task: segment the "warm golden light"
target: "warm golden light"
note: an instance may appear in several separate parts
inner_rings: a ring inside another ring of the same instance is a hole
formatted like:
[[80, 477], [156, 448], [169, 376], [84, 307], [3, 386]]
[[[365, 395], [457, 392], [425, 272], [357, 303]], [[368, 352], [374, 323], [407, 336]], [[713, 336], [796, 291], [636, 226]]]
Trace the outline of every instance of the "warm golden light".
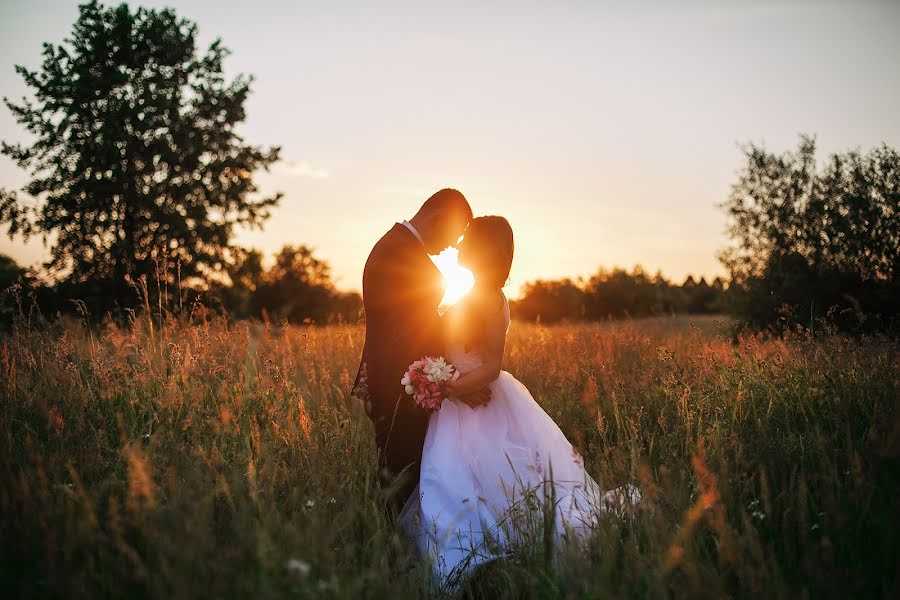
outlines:
[[474, 285], [474, 277], [470, 270], [458, 265], [458, 253], [457, 249], [450, 247], [435, 256], [431, 256], [432, 260], [444, 276], [445, 280], [445, 292], [440, 306], [451, 306], [460, 300]]

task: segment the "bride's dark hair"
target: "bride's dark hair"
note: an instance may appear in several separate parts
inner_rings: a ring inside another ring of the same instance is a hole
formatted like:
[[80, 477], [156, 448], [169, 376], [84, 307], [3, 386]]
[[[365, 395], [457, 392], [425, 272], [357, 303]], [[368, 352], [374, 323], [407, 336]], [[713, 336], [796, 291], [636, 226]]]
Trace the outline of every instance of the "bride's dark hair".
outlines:
[[464, 239], [460, 248], [460, 263], [474, 272], [476, 279], [476, 287], [468, 294], [447, 315], [446, 324], [459, 339], [463, 340], [467, 351], [483, 342], [485, 320], [492, 318], [503, 308], [503, 296], [501, 288], [505, 286], [509, 276], [514, 252], [513, 232], [507, 220], [499, 216], [483, 216], [471, 220], [464, 234]]
[[509, 276], [514, 253], [514, 241], [512, 228], [507, 220], [500, 216], [484, 216], [473, 219], [469, 224], [464, 235], [465, 242], [477, 263], [472, 265], [481, 281], [493, 287], [501, 288], [505, 286]]

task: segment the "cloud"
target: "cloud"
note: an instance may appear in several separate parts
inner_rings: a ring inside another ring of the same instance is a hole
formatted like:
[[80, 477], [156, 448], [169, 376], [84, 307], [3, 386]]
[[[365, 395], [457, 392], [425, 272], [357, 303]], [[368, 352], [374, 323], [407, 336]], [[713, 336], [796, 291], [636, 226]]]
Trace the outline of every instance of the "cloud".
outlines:
[[306, 161], [280, 161], [277, 165], [278, 169], [286, 173], [303, 177], [308, 177], [316, 179], [323, 179], [328, 178], [329, 174], [326, 170], [314, 167]]

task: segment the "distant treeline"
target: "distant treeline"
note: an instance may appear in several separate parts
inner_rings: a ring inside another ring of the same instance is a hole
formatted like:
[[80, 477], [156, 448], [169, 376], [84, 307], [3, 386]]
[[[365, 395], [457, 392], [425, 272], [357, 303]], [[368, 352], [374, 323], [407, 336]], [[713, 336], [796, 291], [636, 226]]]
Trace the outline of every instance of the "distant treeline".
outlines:
[[538, 280], [525, 285], [520, 299], [511, 303], [511, 312], [515, 318], [528, 321], [552, 322], [666, 315], [679, 313], [704, 314], [724, 312], [726, 305], [726, 291], [724, 282], [718, 277], [710, 284], [703, 277], [698, 281], [689, 276], [680, 286], [671, 282], [658, 273], [654, 276], [649, 275], [638, 266], [631, 271], [622, 269], [602, 270], [586, 281], [560, 280]]
[[[11, 258], [0, 255], [0, 316], [8, 320], [16, 310], [39, 311], [47, 317], [62, 313], [87, 313], [97, 320], [141, 307], [153, 313], [172, 316], [214, 312], [235, 319], [251, 318], [278, 323], [282, 322], [323, 324], [336, 322], [355, 323], [364, 319], [362, 299], [359, 293], [338, 291], [333, 284], [328, 263], [316, 256], [311, 248], [302, 245], [282, 247], [271, 266], [264, 266], [261, 251], [234, 248], [224, 277], [208, 282], [193, 280], [178, 282], [178, 266], [162, 265], [157, 276], [130, 281], [130, 296], [120, 305], [101, 279], [77, 284], [69, 282], [44, 283], [30, 271], [19, 267]], [[698, 281], [689, 276], [681, 285], [672, 283], [660, 274], [650, 276], [638, 266], [629, 272], [623, 269], [601, 270], [587, 281], [559, 280], [538, 280], [525, 284], [521, 298], [510, 304], [515, 319], [531, 321], [552, 322], [664, 315], [680, 313], [705, 314], [724, 312], [726, 305], [725, 283], [718, 277], [711, 284], [702, 278]]]
[[305, 323], [356, 322], [363, 318], [362, 298], [357, 292], [343, 292], [336, 290], [333, 284], [328, 263], [316, 257], [310, 247], [287, 245], [276, 255], [274, 266], [263, 268], [261, 252], [254, 250], [241, 250], [229, 270], [229, 281], [212, 286], [207, 293], [208, 300], [223, 309], [226, 313], [235, 318], [259, 318], [281, 322]]
[[269, 322], [312, 323], [322, 324], [338, 322], [356, 323], [363, 318], [362, 298], [358, 293], [338, 291], [333, 284], [328, 263], [316, 257], [309, 246], [288, 246], [282, 248], [271, 266], [265, 268], [260, 251], [240, 248], [231, 248], [231, 259], [223, 275], [207, 282], [196, 278], [180, 279], [178, 265], [162, 264], [157, 273], [131, 280], [124, 298], [111, 293], [121, 288], [101, 279], [93, 279], [82, 282], [49, 282], [41, 280], [32, 270], [21, 268], [8, 256], [0, 255], [0, 321], [8, 324], [17, 312], [33, 314], [37, 312], [47, 317], [69, 313], [86, 314], [95, 320], [126, 315], [131, 311], [143, 310], [165, 317], [216, 313], [235, 319], [254, 318]]

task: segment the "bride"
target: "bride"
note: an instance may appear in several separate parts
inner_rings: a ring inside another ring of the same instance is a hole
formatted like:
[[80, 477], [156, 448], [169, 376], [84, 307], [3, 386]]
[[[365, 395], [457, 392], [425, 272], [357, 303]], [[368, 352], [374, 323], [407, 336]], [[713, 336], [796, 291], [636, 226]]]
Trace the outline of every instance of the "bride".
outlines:
[[[633, 485], [602, 493], [583, 465], [582, 460], [555, 423], [536, 402], [523, 384], [501, 368], [510, 316], [508, 303], [502, 291], [509, 274], [513, 256], [513, 232], [503, 217], [489, 216], [472, 220], [459, 247], [459, 263], [473, 272], [476, 281], [471, 293], [446, 313], [448, 349], [447, 358], [462, 374], [450, 388], [440, 410], [431, 414], [423, 449], [419, 485], [401, 511], [400, 521], [422, 556], [432, 561], [433, 574], [441, 585], [454, 586], [479, 565], [512, 553], [516, 545], [526, 544], [529, 531], [542, 531], [549, 525], [560, 540], [579, 541], [585, 539], [596, 525], [599, 512], [621, 509], [640, 501], [640, 493]], [[492, 399], [485, 407], [473, 408], [453, 398], [489, 385]]]

